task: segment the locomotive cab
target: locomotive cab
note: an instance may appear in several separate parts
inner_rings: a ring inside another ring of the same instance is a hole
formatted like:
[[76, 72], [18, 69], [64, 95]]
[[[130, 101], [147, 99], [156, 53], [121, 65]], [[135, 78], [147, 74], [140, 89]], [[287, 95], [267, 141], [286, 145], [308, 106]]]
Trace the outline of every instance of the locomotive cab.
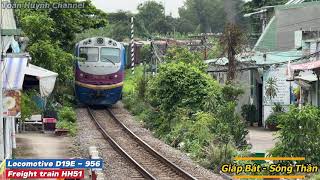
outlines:
[[113, 40], [109, 38], [96, 37], [94, 38], [89, 38], [79, 42], [76, 47], [76, 55], [79, 59], [76, 64], [76, 68], [75, 77], [76, 83], [75, 87], [76, 91], [76, 96], [80, 102], [89, 105], [112, 105], [116, 103], [121, 97], [123, 83], [124, 73], [124, 68], [125, 52], [124, 48], [120, 43]]

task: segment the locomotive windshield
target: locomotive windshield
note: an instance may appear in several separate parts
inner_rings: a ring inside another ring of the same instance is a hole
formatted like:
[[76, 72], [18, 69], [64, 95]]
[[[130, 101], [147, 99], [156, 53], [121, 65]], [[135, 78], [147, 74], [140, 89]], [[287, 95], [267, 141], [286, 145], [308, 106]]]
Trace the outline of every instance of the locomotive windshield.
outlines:
[[99, 49], [94, 47], [82, 47], [81, 46], [80, 51], [79, 57], [86, 59], [87, 62], [97, 62], [99, 59]]
[[120, 61], [120, 49], [112, 48], [101, 48], [101, 56], [100, 60], [103, 62], [110, 62], [114, 64], [115, 63], [119, 63]]

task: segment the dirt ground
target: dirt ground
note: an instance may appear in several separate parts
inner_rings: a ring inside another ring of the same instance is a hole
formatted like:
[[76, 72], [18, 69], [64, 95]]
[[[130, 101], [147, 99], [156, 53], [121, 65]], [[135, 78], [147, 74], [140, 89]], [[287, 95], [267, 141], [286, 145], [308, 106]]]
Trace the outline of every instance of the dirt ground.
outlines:
[[[72, 142], [72, 138], [65, 136], [56, 136], [52, 133], [42, 133], [36, 132], [32, 133], [24, 133], [16, 134], [17, 149], [15, 151], [14, 155], [16, 159], [58, 159], [73, 158], [72, 153], [72, 148], [73, 144]], [[57, 180], [55, 179], [45, 179], [48, 180]], [[36, 180], [42, 180], [40, 179], [33, 179]]]
[[16, 135], [17, 139], [17, 148], [15, 154], [15, 158], [22, 158], [26, 159], [28, 158], [33, 159], [37, 158], [46, 159], [44, 158], [50, 159], [57, 158], [61, 159], [66, 158], [73, 158], [71, 155], [70, 150], [73, 144], [71, 138], [67, 137], [62, 137], [56, 136], [52, 133], [21, 133], [23, 134], [18, 134]]
[[264, 153], [268, 150], [274, 147], [276, 142], [275, 138], [276, 138], [275, 132], [263, 128], [255, 127], [250, 127], [249, 130], [249, 141], [252, 145], [252, 147], [251, 151], [254, 152], [260, 152]]

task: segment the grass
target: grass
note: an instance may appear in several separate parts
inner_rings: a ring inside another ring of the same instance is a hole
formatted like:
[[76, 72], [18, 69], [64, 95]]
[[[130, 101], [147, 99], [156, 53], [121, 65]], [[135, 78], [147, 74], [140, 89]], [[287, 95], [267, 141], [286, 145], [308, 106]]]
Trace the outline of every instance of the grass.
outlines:
[[143, 66], [139, 66], [135, 68], [135, 73], [133, 76], [132, 71], [131, 69], [126, 70], [126, 73], [124, 83], [123, 91], [125, 94], [132, 93], [135, 91], [138, 78], [143, 76]]

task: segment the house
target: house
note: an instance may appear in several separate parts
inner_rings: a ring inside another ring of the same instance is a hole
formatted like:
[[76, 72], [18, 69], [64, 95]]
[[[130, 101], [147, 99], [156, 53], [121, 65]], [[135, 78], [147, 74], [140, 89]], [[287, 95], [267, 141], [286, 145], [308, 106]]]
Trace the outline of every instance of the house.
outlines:
[[[1, 62], [0, 66], [1, 76], [1, 81], [3, 86], [4, 94], [1, 93], [0, 98], [0, 102], [4, 104], [5, 110], [1, 104], [0, 109], [0, 161], [1, 161], [12, 156], [12, 148], [15, 148], [15, 129], [14, 116], [18, 114], [18, 103], [16, 103], [19, 98], [19, 93], [18, 91], [20, 86], [22, 87], [24, 68], [26, 67], [28, 59], [28, 55], [20, 53], [20, 49], [17, 40], [16, 36], [20, 34], [20, 30], [16, 28], [16, 23], [14, 18], [13, 9], [2, 9], [0, 16], [2, 22], [0, 28], [1, 32], [0, 36], [1, 40], [0, 47], [1, 52], [0, 54]], [[7, 54], [13, 54], [13, 57], [8, 57]], [[13, 71], [13, 69], [18, 69], [21, 71]]]
[[21, 91], [23, 87], [24, 81], [27, 75], [36, 77], [38, 79], [40, 86], [40, 92], [43, 97], [47, 97], [53, 90], [56, 78], [58, 74], [33, 65], [29, 63], [31, 58], [28, 53], [24, 52], [28, 38], [23, 37], [19, 37], [21, 34], [21, 30], [17, 29], [13, 11], [13, 9], [5, 8], [0, 11], [1, 24], [0, 29], [0, 51], [0, 78], [1, 84], [0, 88], [5, 92], [0, 94], [0, 119], [0, 161], [4, 161], [5, 159], [12, 158], [12, 149], [16, 148], [15, 140], [16, 126], [16, 120], [20, 115], [21, 106], [20, 105]]
[[[316, 31], [320, 30], [320, 19], [318, 18], [320, 14], [320, 2], [307, 2], [301, 3], [302, 1], [297, 2], [289, 1], [286, 5], [274, 6], [275, 16], [271, 19], [250, 54], [242, 54], [237, 56], [237, 68], [238, 72], [236, 82], [242, 85], [245, 91], [244, 95], [239, 100], [237, 111], [239, 112], [244, 104], [252, 104], [256, 106], [258, 113], [258, 118], [259, 124], [265, 126], [265, 121], [272, 112], [273, 103], [279, 103], [286, 108], [297, 101], [295, 96], [293, 90], [301, 86], [306, 85], [301, 79], [305, 79], [309, 78], [313, 83], [316, 77], [302, 74], [295, 77], [300, 79], [299, 81], [288, 81], [288, 64], [298, 64], [310, 61], [310, 55], [314, 55], [314, 52], [318, 52], [319, 44], [311, 43], [302, 40], [308, 36], [301, 33], [308, 30]], [[224, 83], [226, 79], [227, 66], [228, 60], [224, 58], [205, 61], [209, 64], [208, 72], [217, 78], [220, 83]], [[315, 92], [318, 87], [314, 83], [309, 86], [310, 93], [308, 101], [314, 104], [319, 102]], [[267, 91], [271, 80], [275, 80], [276, 92], [276, 96], [269, 97]], [[315, 39], [309, 39], [309, 41], [315, 41]]]

